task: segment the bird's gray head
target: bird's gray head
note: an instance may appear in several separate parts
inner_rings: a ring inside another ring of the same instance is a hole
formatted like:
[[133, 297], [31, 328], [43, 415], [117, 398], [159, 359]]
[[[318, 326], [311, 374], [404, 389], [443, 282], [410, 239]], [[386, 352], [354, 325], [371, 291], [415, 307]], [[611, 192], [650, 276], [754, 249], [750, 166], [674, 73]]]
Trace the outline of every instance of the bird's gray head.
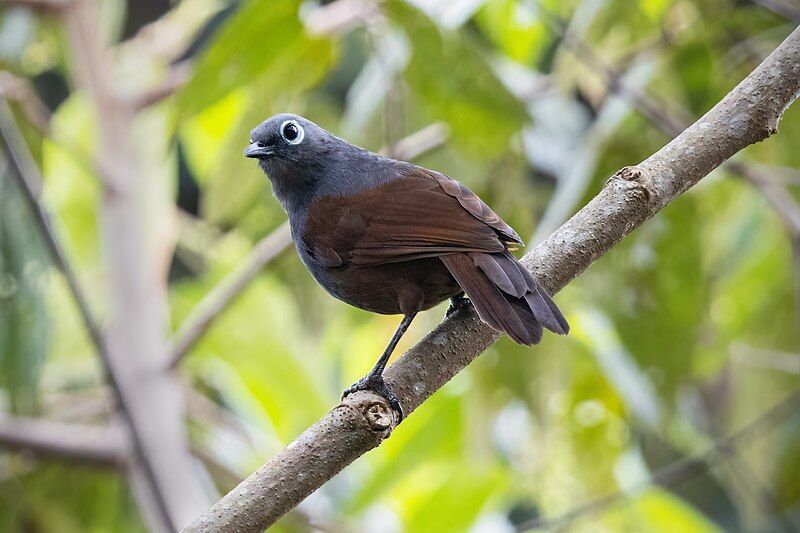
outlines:
[[258, 159], [262, 168], [268, 172], [282, 166], [294, 166], [306, 164], [315, 156], [322, 156], [333, 151], [336, 145], [343, 142], [316, 124], [300, 116], [284, 113], [271, 117], [260, 124], [251, 131], [250, 143], [243, 153], [246, 157]]
[[372, 186], [397, 173], [392, 170], [394, 165], [399, 163], [382, 157], [352, 145], [328, 132], [314, 123], [300, 116], [283, 113], [269, 118], [252, 130], [249, 145], [244, 152], [245, 157], [258, 159], [260, 168], [269, 176], [275, 194], [286, 210], [300, 209], [316, 196], [354, 193], [367, 187]]
[[268, 118], [251, 131], [250, 143], [244, 151], [244, 157], [258, 159], [261, 168], [271, 180], [275, 194], [288, 209], [287, 200], [298, 199], [312, 194], [318, 180], [329, 172], [343, 153], [350, 151], [353, 147], [312, 122], [300, 116], [286, 113], [282, 113]]

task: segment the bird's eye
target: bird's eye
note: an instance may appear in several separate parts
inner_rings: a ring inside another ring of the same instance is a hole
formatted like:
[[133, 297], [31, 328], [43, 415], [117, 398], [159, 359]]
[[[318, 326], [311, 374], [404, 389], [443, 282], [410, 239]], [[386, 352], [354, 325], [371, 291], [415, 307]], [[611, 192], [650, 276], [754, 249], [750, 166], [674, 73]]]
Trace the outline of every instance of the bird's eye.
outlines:
[[299, 144], [304, 139], [304, 130], [295, 120], [288, 120], [281, 125], [280, 132], [282, 137], [290, 144]]

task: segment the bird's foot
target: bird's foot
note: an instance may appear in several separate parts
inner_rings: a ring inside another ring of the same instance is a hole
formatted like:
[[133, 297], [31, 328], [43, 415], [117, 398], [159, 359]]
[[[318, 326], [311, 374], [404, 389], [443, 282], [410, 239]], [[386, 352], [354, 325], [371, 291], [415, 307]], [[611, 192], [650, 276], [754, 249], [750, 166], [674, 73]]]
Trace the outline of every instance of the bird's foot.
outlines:
[[342, 396], [342, 400], [352, 393], [359, 391], [371, 391], [384, 398], [395, 411], [399, 414], [399, 418], [398, 422], [404, 418], [404, 413], [398, 399], [392, 390], [388, 387], [381, 374], [369, 374], [356, 382], [343, 392]]
[[454, 313], [460, 309], [470, 304], [469, 300], [466, 296], [462, 293], [451, 297], [450, 301], [450, 305], [446, 312], [445, 319], [449, 317]]

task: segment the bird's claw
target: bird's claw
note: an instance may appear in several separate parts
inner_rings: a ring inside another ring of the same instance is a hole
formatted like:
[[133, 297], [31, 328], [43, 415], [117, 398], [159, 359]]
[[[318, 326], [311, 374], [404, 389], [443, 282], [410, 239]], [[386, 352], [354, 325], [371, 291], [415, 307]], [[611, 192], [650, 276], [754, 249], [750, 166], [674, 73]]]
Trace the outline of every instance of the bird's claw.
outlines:
[[372, 391], [385, 399], [388, 403], [399, 415], [398, 423], [404, 418], [404, 413], [398, 399], [392, 390], [388, 386], [381, 375], [375, 375], [369, 374], [352, 385], [342, 393], [342, 401], [349, 395], [357, 391]]
[[461, 294], [451, 297], [449, 306], [444, 317], [448, 318], [454, 313], [460, 309], [470, 304], [469, 300], [462, 292]]

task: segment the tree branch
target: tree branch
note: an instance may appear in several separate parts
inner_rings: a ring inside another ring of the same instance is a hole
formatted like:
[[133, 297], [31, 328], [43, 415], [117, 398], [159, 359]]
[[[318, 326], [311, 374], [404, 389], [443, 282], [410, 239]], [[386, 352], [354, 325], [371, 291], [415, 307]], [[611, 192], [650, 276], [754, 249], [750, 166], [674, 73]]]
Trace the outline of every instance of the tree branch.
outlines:
[[752, 0], [757, 4], [787, 19], [796, 23], [800, 23], [800, 9], [796, 3], [788, 2], [784, 0]]
[[23, 7], [47, 13], [60, 11], [66, 8], [69, 4], [71, 0], [0, 0], [0, 6], [4, 6]]
[[754, 166], [737, 161], [731, 161], [724, 165], [726, 169], [746, 179], [758, 189], [771, 205], [782, 221], [791, 239], [796, 240], [800, 239], [800, 208], [783, 183], [767, 175], [760, 169]]
[[117, 467], [126, 466], [129, 452], [125, 434], [112, 426], [101, 427], [82, 424], [65, 423], [37, 418], [22, 418], [0, 414], [0, 447], [12, 450], [16, 450], [46, 458], [55, 458], [95, 465]]
[[380, 154], [387, 155], [391, 152], [391, 156], [398, 159], [407, 160], [412, 160], [444, 144], [447, 140], [449, 136], [449, 130], [445, 124], [437, 122], [423, 128], [401, 139], [392, 147], [385, 147], [380, 150]]
[[171, 96], [183, 87], [190, 79], [193, 65], [191, 60], [185, 60], [171, 66], [161, 84], [149, 90], [137, 95], [131, 100], [130, 104], [133, 109], [138, 111], [158, 103]]
[[306, 29], [311, 35], [329, 35], [346, 31], [380, 14], [380, 0], [338, 0], [314, 9], [306, 16], [304, 21]]
[[[546, 240], [524, 257], [522, 261], [549, 292], [555, 293], [632, 231], [738, 151], [775, 133], [782, 113], [800, 93], [800, 31], [799, 27], [743, 81], [699, 120], [660, 150], [637, 166], [623, 168], [615, 174], [597, 196]], [[351, 395], [191, 524], [185, 531], [257, 531], [270, 525], [343, 468], [388, 437], [397, 421], [383, 398], [365, 391]], [[453, 314], [387, 370], [385, 376], [407, 413], [411, 412], [501, 336], [480, 321], [471, 307]]]

